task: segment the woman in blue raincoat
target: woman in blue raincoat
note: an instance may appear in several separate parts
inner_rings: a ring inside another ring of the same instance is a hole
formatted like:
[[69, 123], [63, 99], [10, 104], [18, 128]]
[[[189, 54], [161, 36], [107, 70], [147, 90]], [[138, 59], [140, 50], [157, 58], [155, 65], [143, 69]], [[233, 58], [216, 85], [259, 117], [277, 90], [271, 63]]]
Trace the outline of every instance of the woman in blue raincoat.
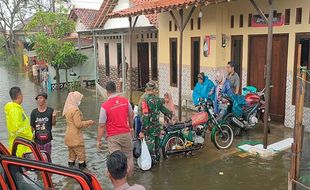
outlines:
[[194, 105], [198, 105], [199, 103], [199, 99], [201, 98], [205, 99], [206, 98], [214, 99], [213, 92], [213, 90], [215, 86], [213, 82], [202, 72], [200, 73], [199, 73], [197, 77], [198, 77], [198, 81], [194, 89], [193, 94], [192, 96]]

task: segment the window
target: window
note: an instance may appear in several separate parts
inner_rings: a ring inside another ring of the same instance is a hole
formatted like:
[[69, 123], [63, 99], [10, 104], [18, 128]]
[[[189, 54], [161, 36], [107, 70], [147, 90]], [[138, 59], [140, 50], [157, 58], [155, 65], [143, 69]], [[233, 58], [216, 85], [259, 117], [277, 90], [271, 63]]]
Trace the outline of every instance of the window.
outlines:
[[192, 19], [191, 18], [190, 25], [191, 30], [193, 30], [194, 26], [194, 20]]
[[157, 55], [157, 42], [152, 42], [151, 45], [151, 70], [152, 80], [158, 80], [158, 70]]
[[178, 70], [177, 63], [177, 38], [170, 38], [170, 85], [176, 87], [177, 87], [177, 68]]
[[234, 28], [234, 16], [232, 14], [230, 22], [230, 27], [233, 28]]
[[289, 25], [290, 23], [290, 9], [285, 9], [285, 25]]
[[[49, 189], [44, 184], [43, 180], [44, 176], [44, 172], [41, 170], [39, 170], [31, 168], [19, 166], [11, 165], [9, 168], [11, 174], [14, 180], [17, 189], [28, 190], [38, 190]], [[51, 173], [47, 172], [48, 175], [51, 176], [51, 181], [54, 187], [50, 189], [71, 189], [82, 190], [83, 188], [79, 181], [71, 177], [66, 176], [64, 175], [60, 175], [55, 173]]]
[[175, 24], [174, 26], [176, 27], [174, 28], [176, 32], [177, 30], [177, 25]]
[[248, 17], [248, 27], [251, 27], [252, 25], [252, 14], [249, 14]]
[[172, 31], [172, 21], [169, 21], [169, 31]]
[[197, 29], [200, 30], [201, 26], [201, 18], [198, 17], [197, 24]]
[[106, 76], [110, 76], [110, 66], [109, 51], [109, 44], [107, 43], [105, 43], [105, 64]]
[[121, 78], [122, 76], [122, 47], [121, 43], [117, 43], [117, 65], [118, 63], [117, 67], [118, 73], [118, 77]]
[[239, 18], [239, 27], [242, 28], [243, 26], [243, 15], [241, 14]]
[[302, 8], [297, 8], [296, 11], [296, 24], [301, 24], [302, 20]]

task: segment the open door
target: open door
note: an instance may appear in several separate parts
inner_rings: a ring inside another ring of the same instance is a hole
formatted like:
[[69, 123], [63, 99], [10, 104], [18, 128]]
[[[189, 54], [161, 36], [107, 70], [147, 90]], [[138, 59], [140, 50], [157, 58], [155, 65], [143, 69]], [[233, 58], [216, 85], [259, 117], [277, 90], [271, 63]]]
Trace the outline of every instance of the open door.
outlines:
[[[0, 165], [3, 169], [7, 178], [6, 183], [9, 189], [14, 190], [34, 190], [57, 189], [94, 190], [101, 190], [100, 184], [95, 177], [90, 174], [84, 172], [80, 170], [74, 169], [69, 168], [35, 160], [31, 160], [23, 159], [11, 156], [0, 155]], [[47, 173], [51, 178], [51, 183], [47, 185], [44, 181], [48, 180], [44, 174]], [[1, 183], [1, 177], [0, 179], [0, 185]]]
[[[243, 50], [243, 36], [241, 35], [237, 35], [239, 36], [231, 36], [231, 60], [235, 62], [236, 64], [235, 72], [239, 75], [240, 79], [241, 82], [242, 80], [242, 68]], [[242, 85], [240, 85], [240, 92], [242, 92]]]
[[139, 79], [139, 88], [144, 88], [145, 86], [149, 81], [149, 47], [149, 43], [139, 43], [137, 44], [138, 48], [138, 61]]

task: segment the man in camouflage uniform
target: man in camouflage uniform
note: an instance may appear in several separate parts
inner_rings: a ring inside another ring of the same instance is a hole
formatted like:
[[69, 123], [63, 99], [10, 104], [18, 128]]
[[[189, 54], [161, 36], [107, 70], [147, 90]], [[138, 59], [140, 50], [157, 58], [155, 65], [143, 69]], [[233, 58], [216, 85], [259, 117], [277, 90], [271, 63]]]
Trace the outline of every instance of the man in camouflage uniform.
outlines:
[[[160, 145], [160, 137], [161, 125], [159, 122], [159, 115], [161, 111], [164, 115], [165, 115], [170, 118], [172, 117], [172, 112], [167, 109], [164, 105], [164, 99], [160, 98], [156, 95], [156, 86], [155, 82], [151, 81], [150, 82], [146, 84], [145, 94], [141, 97], [139, 105], [139, 115], [141, 116], [142, 124], [142, 130], [140, 134], [139, 135], [140, 139], [145, 137], [146, 142], [151, 155], [153, 164], [155, 164], [159, 161], [160, 157], [160, 151], [159, 153]], [[146, 107], [148, 108], [143, 108]]]

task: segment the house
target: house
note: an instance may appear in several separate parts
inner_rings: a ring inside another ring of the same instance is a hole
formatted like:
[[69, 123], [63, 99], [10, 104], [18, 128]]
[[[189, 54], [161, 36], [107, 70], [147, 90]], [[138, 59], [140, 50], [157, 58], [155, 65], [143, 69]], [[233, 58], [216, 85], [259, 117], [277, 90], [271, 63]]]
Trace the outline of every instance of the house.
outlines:
[[[182, 88], [182, 96], [190, 96], [197, 80], [196, 77], [199, 72], [205, 72], [212, 80], [217, 71], [223, 71], [228, 61], [233, 60], [238, 64], [236, 69], [242, 80], [242, 86], [253, 85], [260, 89], [264, 88], [265, 67], [267, 50], [267, 25], [254, 8], [249, 0], [205, 0], [201, 1], [191, 0], [175, 0], [165, 1], [155, 0], [114, 13], [109, 17], [131, 17], [145, 13], [150, 14], [155, 12], [159, 13], [159, 22], [158, 49], [160, 49], [158, 57], [159, 89], [161, 97], [167, 91], [174, 94], [174, 103], [178, 100], [178, 89]], [[295, 110], [294, 101], [297, 66], [297, 45], [302, 44], [301, 64], [310, 70], [310, 28], [309, 11], [310, 5], [308, 0], [274, 0], [273, 41], [272, 66], [272, 73], [271, 80], [274, 86], [271, 90], [271, 98], [270, 111], [272, 120], [282, 123], [286, 126], [293, 127]], [[179, 50], [180, 32], [177, 24], [172, 16], [178, 14], [177, 10], [183, 10], [186, 17], [193, 11], [183, 32], [183, 50]], [[304, 114], [304, 125], [310, 130], [310, 116], [310, 86], [307, 84]], [[182, 87], [178, 83], [179, 51], [183, 51], [182, 60]], [[257, 1], [264, 13], [268, 14], [268, 1]]]
[[126, 18], [108, 18], [108, 14], [143, 2], [143, 0], [135, 0], [131, 1], [127, 0], [104, 0], [92, 25], [97, 44], [99, 76], [100, 85], [104, 85], [107, 81], [111, 80], [118, 83], [122, 77], [122, 63], [125, 62], [126, 70], [126, 86], [130, 87], [129, 83], [130, 69], [130, 45], [132, 46], [132, 66], [131, 71], [132, 77], [132, 89], [136, 89], [143, 88], [150, 79], [156, 80], [158, 79], [157, 62], [157, 27], [156, 29], [157, 21], [157, 13], [139, 17], [135, 23], [133, 34], [132, 43], [130, 44], [130, 32], [129, 20]]

